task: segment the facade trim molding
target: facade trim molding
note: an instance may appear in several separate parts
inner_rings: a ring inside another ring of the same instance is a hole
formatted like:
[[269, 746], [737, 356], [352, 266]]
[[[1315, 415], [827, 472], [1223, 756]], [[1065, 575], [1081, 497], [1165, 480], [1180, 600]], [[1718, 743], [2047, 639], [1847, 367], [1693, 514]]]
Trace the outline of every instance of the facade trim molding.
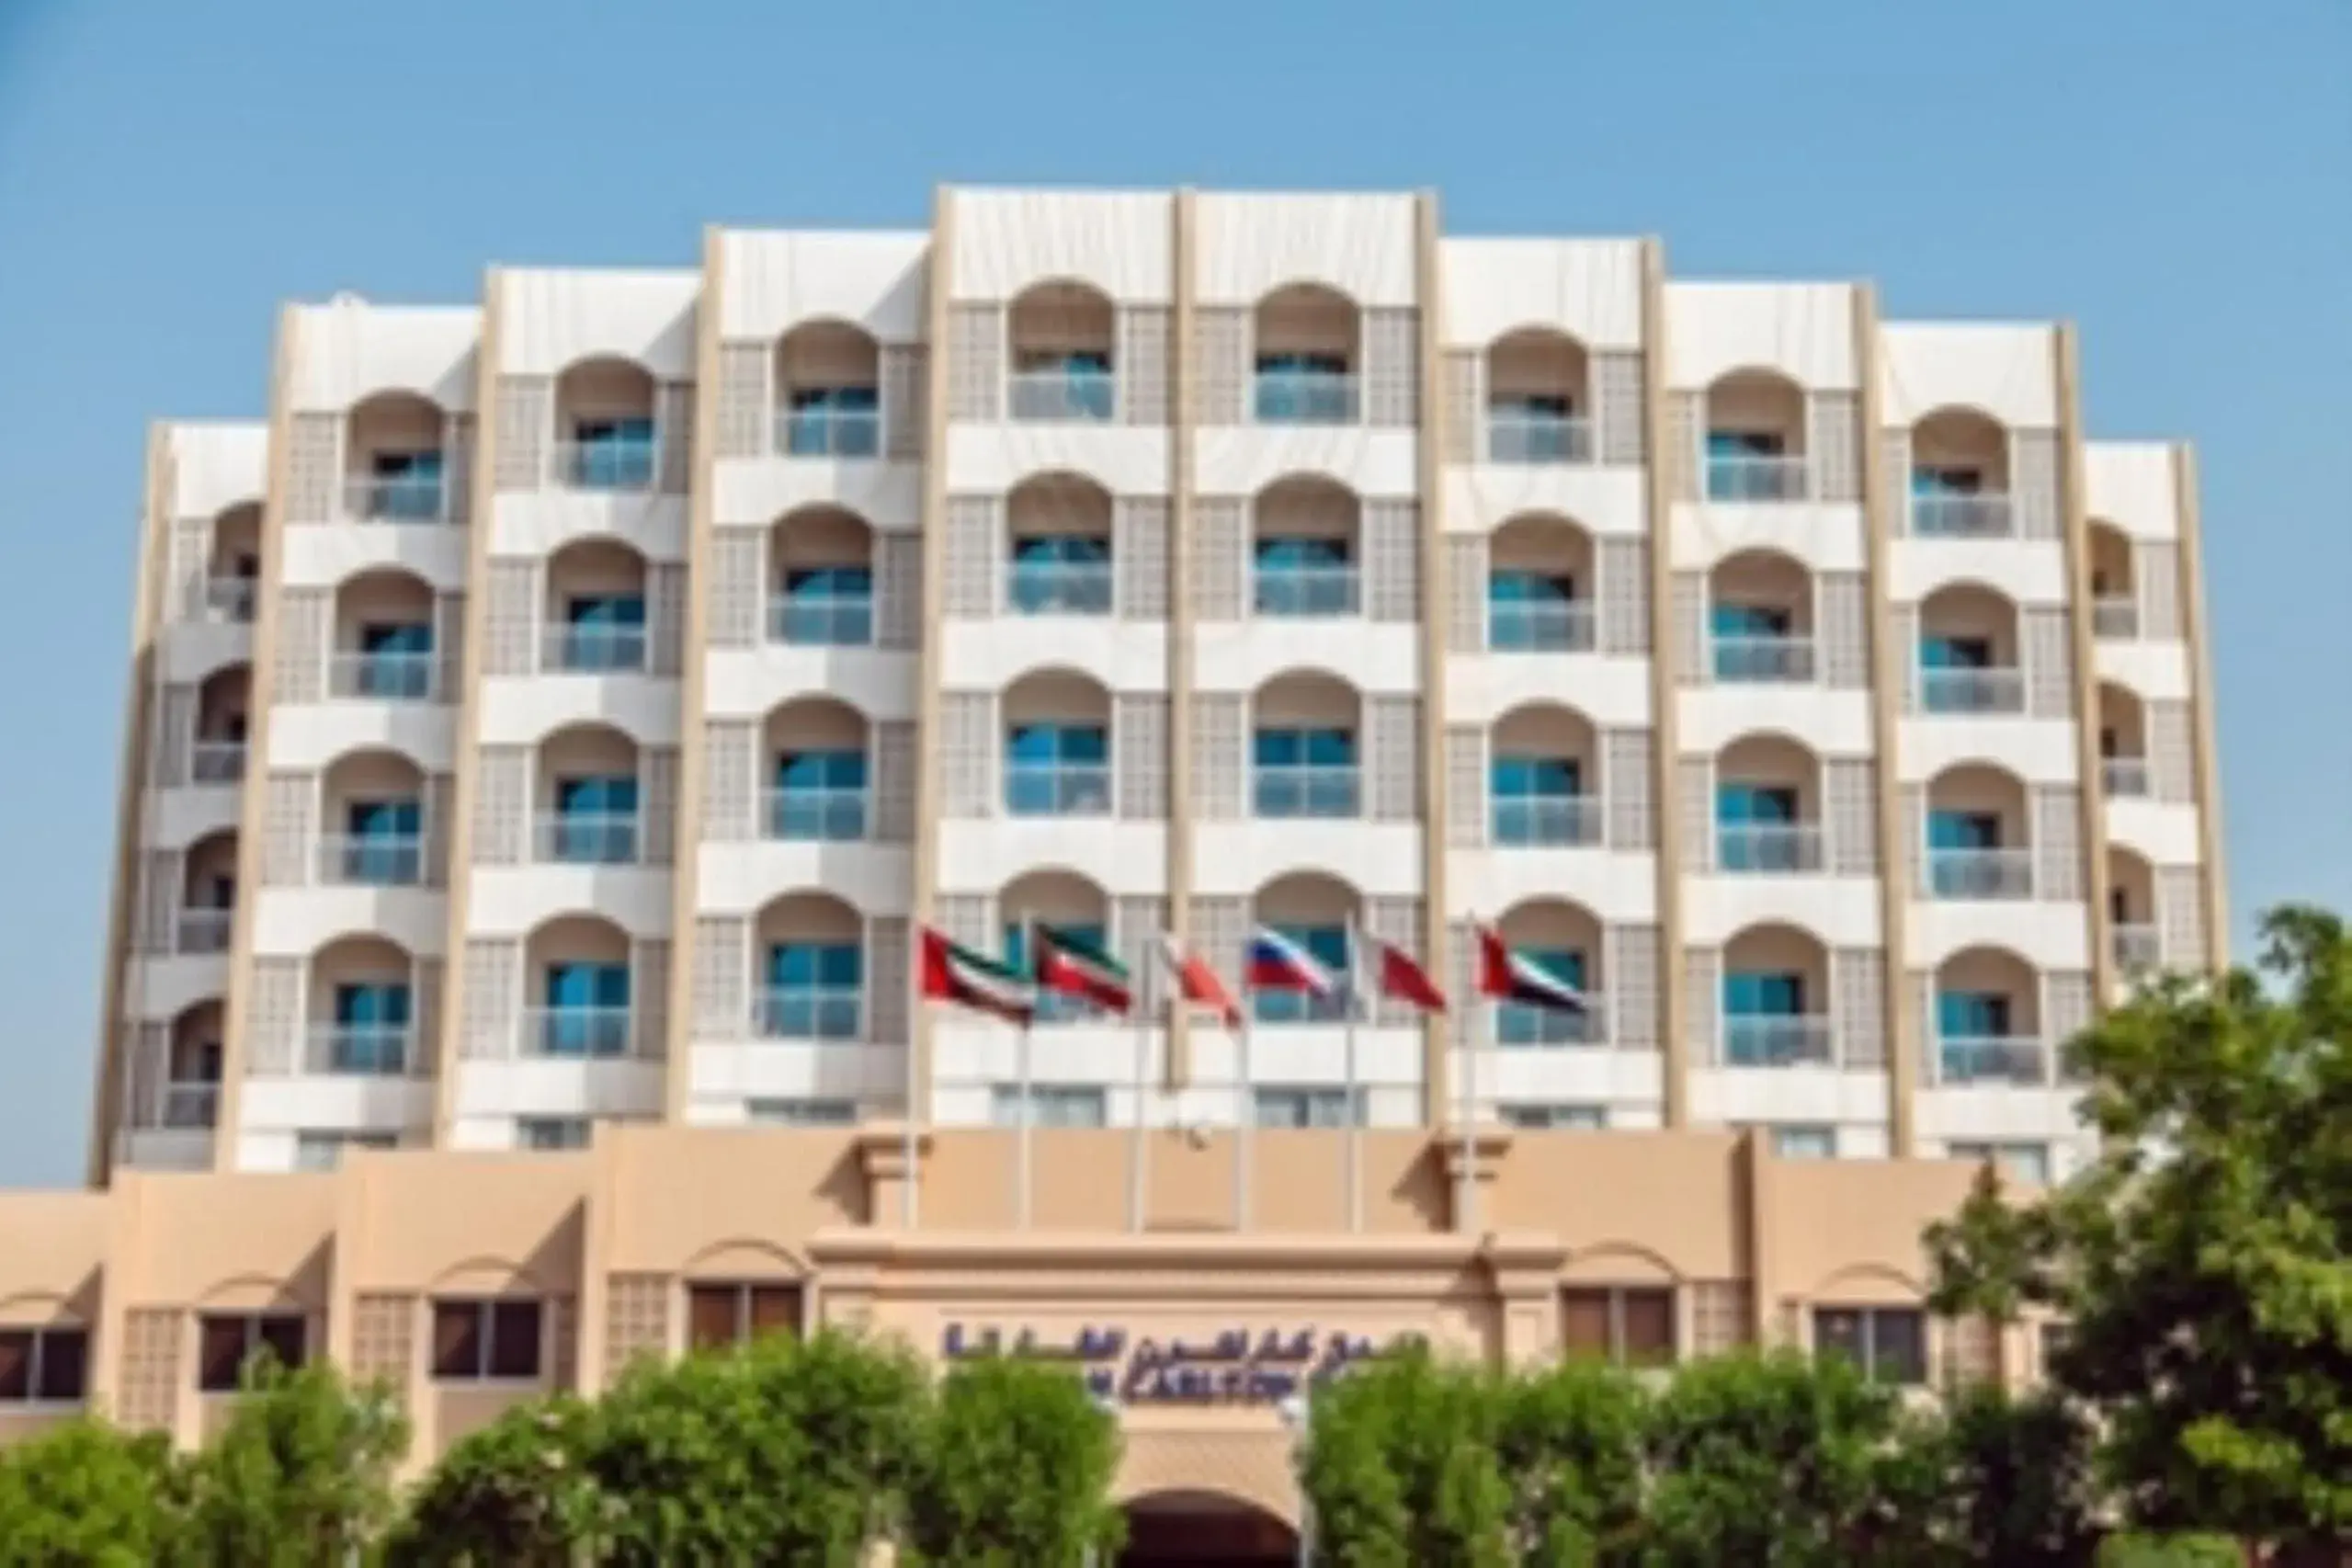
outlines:
[[2065, 572], [2073, 662], [2074, 666], [2078, 780], [2090, 972], [2094, 996], [2102, 1004], [2116, 994], [2116, 976], [2109, 892], [2106, 806], [2099, 747], [2097, 649], [2090, 583], [2090, 550], [2084, 439], [2080, 418], [2077, 342], [2073, 323], [2059, 323], [2052, 333], [2061, 460]]
[[2173, 447], [2172, 463], [2180, 559], [2179, 590], [2193, 691], [2191, 707], [2197, 772], [2196, 781], [2207, 945], [2212, 971], [2219, 975], [2229, 963], [2228, 903], [2222, 838], [2219, 757], [2213, 710], [2216, 700], [2205, 585], [2198, 462], [2193, 444], [2182, 441]]
[[[1444, 347], [1439, 196], [1426, 188], [1415, 200], [1416, 291], [1418, 296], [1419, 345], [1415, 460], [1419, 491], [1421, 602], [1420, 646], [1424, 960], [1444, 984], [1448, 920], [1448, 778], [1445, 760], [1448, 587], [1444, 510]], [[1454, 1031], [1446, 1014], [1423, 1016], [1423, 1126], [1435, 1130], [1448, 1126], [1453, 1101], [1448, 1050]], [[1453, 1004], [1469, 1017], [1470, 997], [1459, 996]]]
[[[1168, 608], [1166, 756], [1166, 928], [1176, 942], [1189, 951], [1193, 849], [1192, 777], [1195, 608], [1190, 588], [1193, 502], [1196, 490], [1193, 393], [1197, 372], [1193, 337], [1198, 290], [1194, 252], [1198, 204], [1192, 188], [1181, 187], [1172, 201], [1171, 265], [1174, 285], [1170, 315]], [[1171, 996], [1165, 1011], [1164, 1085], [1170, 1092], [1184, 1088], [1191, 1081], [1191, 1012]]]
[[910, 1102], [901, 1110], [904, 1119], [919, 1127], [928, 1123], [932, 1098], [934, 1021], [917, 986], [923, 929], [935, 919], [939, 854], [939, 814], [942, 803], [940, 742], [943, 622], [945, 605], [948, 414], [951, 373], [949, 319], [952, 296], [954, 196], [951, 187], [935, 187], [929, 260], [926, 275], [926, 327], [928, 343], [927, 406], [921, 508], [921, 597], [923, 611], [917, 665], [916, 710], [916, 800], [907, 982], [909, 990], [906, 1080]]
[[1646, 506], [1649, 525], [1652, 736], [1652, 812], [1659, 934], [1657, 1024], [1662, 1059], [1662, 1121], [1667, 1129], [1689, 1124], [1691, 1054], [1687, 1031], [1686, 963], [1682, 913], [1682, 855], [1676, 775], [1679, 695], [1674, 665], [1672, 534], [1674, 481], [1667, 463], [1689, 460], [1687, 454], [1670, 458], [1666, 450], [1668, 357], [1663, 242], [1653, 235], [1641, 242], [1641, 274]]

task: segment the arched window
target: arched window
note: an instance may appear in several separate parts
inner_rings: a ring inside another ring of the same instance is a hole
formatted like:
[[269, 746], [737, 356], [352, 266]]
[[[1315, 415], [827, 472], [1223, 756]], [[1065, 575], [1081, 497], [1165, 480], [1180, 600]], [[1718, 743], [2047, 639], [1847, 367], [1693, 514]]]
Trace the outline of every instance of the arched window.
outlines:
[[1491, 836], [1497, 846], [1559, 847], [1598, 844], [1602, 828], [1595, 731], [1588, 721], [1572, 710], [1553, 704], [1529, 704], [1501, 716], [1493, 729], [1490, 767]]
[[1360, 815], [1360, 698], [1354, 688], [1332, 676], [1295, 672], [1274, 678], [1260, 687], [1254, 699], [1252, 746], [1254, 815], [1264, 818], [1351, 818]]
[[435, 596], [423, 579], [396, 567], [363, 572], [339, 585], [335, 595], [335, 648], [330, 668], [329, 691], [337, 698], [403, 701], [426, 700], [436, 694]]
[[1727, 745], [1718, 756], [1716, 771], [1716, 867], [1723, 872], [1737, 874], [1785, 874], [1819, 871], [1824, 865], [1821, 829], [1821, 764], [1807, 748], [1783, 736], [1760, 734], [1744, 737]]
[[1552, 329], [1530, 328], [1512, 333], [1492, 344], [1486, 354], [1487, 460], [1497, 464], [1543, 464], [1591, 461], [1593, 453], [1586, 354], [1574, 338]]
[[1007, 324], [1011, 365], [1009, 405], [1013, 420], [1024, 422], [1108, 422], [1115, 416], [1115, 310], [1109, 298], [1092, 286], [1073, 281], [1054, 280], [1033, 284], [1011, 302]]
[[[1348, 931], [1362, 925], [1361, 900], [1356, 890], [1337, 879], [1323, 873], [1302, 872], [1283, 876], [1265, 885], [1255, 894], [1253, 921], [1298, 945], [1329, 971], [1345, 975], [1349, 963]], [[1343, 994], [1319, 995], [1307, 992], [1255, 990], [1249, 994], [1253, 1017], [1260, 1023], [1285, 1024], [1341, 1021], [1346, 1016], [1346, 999]]]
[[[1003, 949], [1008, 965], [1022, 972], [1032, 972], [1036, 954], [1032, 952], [1034, 926], [1050, 926], [1066, 937], [1104, 953], [1112, 949], [1108, 899], [1104, 890], [1090, 879], [1062, 869], [1029, 872], [1006, 884], [998, 896], [998, 907], [1004, 923]], [[1037, 1020], [1040, 1023], [1064, 1023], [1099, 1018], [1104, 1015], [1085, 997], [1057, 990], [1040, 989], [1037, 997]]]
[[1975, 1085], [1991, 1083], [2041, 1084], [2050, 1079], [2051, 1053], [2039, 1027], [2039, 986], [2036, 972], [2010, 951], [1980, 946], [1955, 953], [1939, 966], [1936, 977], [1936, 1060], [1939, 1080], [1945, 1084]]
[[244, 624], [254, 620], [261, 562], [259, 539], [263, 511], [259, 502], [246, 502], [226, 508], [214, 517], [211, 527], [205, 588], [205, 612], [213, 620]]
[[2018, 714], [2025, 710], [2017, 607], [2003, 594], [1974, 584], [1956, 584], [1936, 590], [1920, 606], [1920, 705], [1926, 712], [1941, 714]]
[[312, 960], [308, 1071], [314, 1074], [394, 1076], [422, 1069], [415, 1050], [418, 1024], [412, 954], [383, 936], [356, 934], [338, 938], [317, 950]]
[[636, 1039], [631, 943], [625, 934], [608, 920], [595, 915], [571, 915], [549, 920], [526, 940], [526, 966], [536, 1002], [528, 1011], [524, 1047], [528, 1054], [558, 1058], [615, 1058], [629, 1054]]
[[770, 641], [796, 646], [868, 646], [874, 639], [873, 532], [862, 517], [840, 506], [814, 506], [798, 509], [778, 519], [769, 533], [771, 574], [767, 631]]
[[808, 697], [790, 699], [772, 710], [764, 726], [768, 774], [765, 832], [769, 838], [790, 841], [858, 841], [867, 837], [869, 819], [870, 731], [865, 717], [843, 702], [829, 698]]
[[1929, 892], [1938, 900], [2025, 899], [2032, 896], [2034, 881], [2026, 786], [2012, 773], [1986, 764], [1962, 764], [1947, 768], [1931, 780], [1927, 791], [1927, 850]]
[[575, 865], [636, 864], [642, 851], [638, 746], [629, 736], [609, 726], [582, 723], [558, 731], [540, 743], [537, 762], [539, 830], [535, 837], [538, 858], [542, 862]]
[[1299, 284], [1277, 290], [1261, 300], [1255, 312], [1255, 415], [1260, 424], [1353, 424], [1359, 418], [1360, 315], [1355, 302], [1334, 290], [1321, 285]]
[[756, 927], [763, 973], [756, 1025], [762, 1038], [816, 1040], [851, 1040], [863, 1036], [865, 980], [864, 924], [858, 912], [837, 898], [820, 893], [794, 892], [773, 900], [759, 913]]
[[1591, 652], [1595, 646], [1594, 551], [1590, 537], [1573, 521], [1554, 516], [1528, 513], [1506, 521], [1492, 537], [1489, 553], [1487, 648], [1495, 653]]
[[1107, 816], [1111, 810], [1111, 705], [1108, 692], [1093, 678], [1064, 670], [1034, 671], [1015, 682], [1005, 693], [1005, 797], [1007, 812], [1022, 816]]
[[579, 539], [564, 546], [549, 558], [546, 564], [546, 633], [542, 667], [548, 673], [614, 674], [645, 670], [649, 653], [646, 606], [647, 565], [644, 557], [625, 543], [607, 539]]
[[318, 872], [323, 883], [347, 885], [403, 886], [418, 884], [423, 877], [424, 776], [414, 761], [395, 751], [369, 748], [345, 754], [329, 766], [322, 780], [322, 835]]
[[1010, 613], [1026, 616], [1110, 614], [1113, 602], [1113, 526], [1111, 495], [1094, 481], [1069, 474], [1048, 474], [1026, 480], [1008, 495], [1006, 509], [1008, 558], [1005, 602]]
[[557, 377], [554, 394], [558, 430], [558, 483], [569, 488], [599, 491], [642, 491], [653, 486], [658, 464], [654, 380], [643, 367], [615, 358], [597, 358], [573, 365]]
[[2089, 522], [2090, 588], [2092, 597], [2095, 634], [2102, 640], [2133, 640], [2140, 634], [2133, 550], [2128, 538], [2111, 523], [2100, 518]]
[[1910, 494], [1913, 533], [1923, 537], [1994, 538], [2009, 536], [2015, 530], [2007, 470], [2005, 432], [1998, 423], [1972, 409], [1943, 408], [1923, 416], [1913, 426]]
[[1709, 631], [1715, 679], [1726, 683], [1804, 683], [1815, 676], [1812, 582], [1805, 567], [1791, 557], [1769, 551], [1745, 551], [1719, 562], [1709, 574], [1710, 606]]
[[2128, 974], [2136, 975], [2156, 969], [2162, 958], [2156, 921], [2154, 871], [2146, 858], [2130, 849], [2111, 845], [2108, 851], [2108, 910], [2116, 965]]
[[804, 323], [784, 335], [778, 346], [775, 369], [778, 402], [778, 448], [785, 456], [822, 458], [872, 458], [881, 451], [880, 351], [874, 338], [861, 328], [839, 321]]
[[1782, 374], [1748, 369], [1730, 373], [1714, 381], [1706, 393], [1706, 495], [1711, 501], [1725, 503], [1772, 503], [1804, 499], [1809, 491], [1805, 448], [1805, 399], [1802, 390]]
[[195, 841], [183, 856], [181, 904], [176, 949], [181, 954], [207, 954], [225, 951], [230, 947], [237, 890], [238, 844], [235, 829], [223, 829]]
[[2146, 706], [2130, 689], [2114, 682], [2101, 682], [2097, 691], [2098, 738], [2103, 790], [2110, 799], [2140, 799], [2151, 795]]
[[204, 680], [199, 687], [195, 734], [190, 752], [190, 782], [199, 786], [218, 786], [237, 783], [245, 772], [251, 683], [250, 665], [241, 662], [222, 667]]
[[1261, 491], [1254, 505], [1253, 599], [1256, 616], [1311, 619], [1358, 614], [1361, 605], [1359, 560], [1360, 505], [1355, 493], [1332, 480], [1298, 475], [1277, 483]]
[[1582, 1001], [1582, 1008], [1530, 1002], [1506, 1001], [1496, 1007], [1495, 1032], [1496, 1044], [1507, 1048], [1599, 1043], [1607, 1038], [1600, 924], [1586, 907], [1570, 901], [1547, 898], [1528, 901], [1506, 912], [1498, 922], [1498, 932], [1517, 962], [1530, 965]]
[[410, 392], [386, 392], [369, 397], [349, 411], [346, 439], [345, 512], [360, 522], [433, 523], [449, 516], [445, 443], [446, 415], [438, 404]]
[[1826, 953], [1819, 940], [1807, 933], [1784, 925], [1763, 925], [1739, 931], [1722, 949], [1722, 1061], [1728, 1066], [1779, 1068], [1831, 1062], [1833, 1051]]
[[216, 1125], [219, 1090], [222, 1074], [225, 1007], [219, 998], [199, 1001], [182, 1010], [172, 1021], [159, 1125], [168, 1129], [207, 1129]]

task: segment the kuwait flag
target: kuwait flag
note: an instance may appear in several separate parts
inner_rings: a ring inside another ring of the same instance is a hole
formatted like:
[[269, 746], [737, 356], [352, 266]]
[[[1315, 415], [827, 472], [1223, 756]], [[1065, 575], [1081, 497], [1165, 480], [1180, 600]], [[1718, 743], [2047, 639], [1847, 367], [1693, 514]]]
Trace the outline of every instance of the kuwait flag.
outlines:
[[1478, 988], [1483, 996], [1583, 1016], [1589, 1012], [1588, 1000], [1583, 994], [1523, 954], [1513, 951], [1496, 930], [1482, 924], [1476, 927], [1480, 954]]
[[1034, 979], [1040, 989], [1078, 996], [1105, 1011], [1124, 1015], [1132, 1006], [1132, 990], [1129, 971], [1100, 948], [1062, 928], [1040, 923], [1032, 927], [1035, 960]]
[[1014, 1023], [1028, 1024], [1034, 1012], [1034, 991], [1028, 980], [1000, 961], [954, 943], [926, 926], [921, 932], [920, 994], [926, 1000], [944, 1001], [988, 1013]]

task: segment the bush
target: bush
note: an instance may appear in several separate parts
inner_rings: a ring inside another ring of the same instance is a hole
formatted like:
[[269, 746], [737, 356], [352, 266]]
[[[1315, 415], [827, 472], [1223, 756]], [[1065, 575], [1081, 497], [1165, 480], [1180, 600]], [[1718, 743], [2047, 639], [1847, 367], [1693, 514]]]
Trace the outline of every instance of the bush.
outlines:
[[938, 1387], [908, 1488], [903, 1541], [912, 1562], [950, 1568], [1074, 1568], [1115, 1551], [1123, 1538], [1124, 1516], [1107, 1500], [1119, 1453], [1116, 1424], [1090, 1397], [1074, 1372], [1051, 1365], [1002, 1357], [957, 1363]]

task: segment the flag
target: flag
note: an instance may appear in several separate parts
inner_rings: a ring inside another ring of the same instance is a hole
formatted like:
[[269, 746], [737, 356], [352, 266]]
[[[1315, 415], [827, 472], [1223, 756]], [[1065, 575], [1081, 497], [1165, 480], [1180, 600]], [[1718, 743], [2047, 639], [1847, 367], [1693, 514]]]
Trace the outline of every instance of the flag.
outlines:
[[1478, 990], [1486, 996], [1541, 1008], [1584, 1015], [1589, 1012], [1589, 1001], [1578, 989], [1546, 970], [1531, 959], [1510, 949], [1497, 931], [1482, 924], [1476, 927], [1480, 951]]
[[1100, 948], [1068, 930], [1041, 923], [1033, 926], [1034, 980], [1040, 989], [1079, 996], [1102, 1010], [1123, 1015], [1132, 1007], [1132, 988], [1128, 970]]
[[1314, 957], [1301, 943], [1269, 928], [1259, 926], [1252, 936], [1245, 957], [1244, 983], [1249, 989], [1303, 993], [1321, 997], [1334, 997], [1345, 990], [1345, 979]]
[[1176, 983], [1179, 996], [1186, 1004], [1214, 1008], [1227, 1028], [1238, 1029], [1243, 1024], [1242, 1010], [1232, 994], [1204, 959], [1185, 950], [1171, 935], [1163, 937], [1160, 951], [1163, 960]]
[[1377, 937], [1366, 937], [1376, 963], [1373, 978], [1378, 994], [1383, 998], [1405, 1002], [1427, 1012], [1444, 1012], [1448, 1004], [1426, 969], [1403, 950]]
[[1028, 1023], [1035, 1010], [1035, 991], [1026, 977], [995, 960], [955, 943], [927, 926], [921, 931], [920, 994], [926, 1000], [943, 1001], [985, 1012], [1015, 1023]]

